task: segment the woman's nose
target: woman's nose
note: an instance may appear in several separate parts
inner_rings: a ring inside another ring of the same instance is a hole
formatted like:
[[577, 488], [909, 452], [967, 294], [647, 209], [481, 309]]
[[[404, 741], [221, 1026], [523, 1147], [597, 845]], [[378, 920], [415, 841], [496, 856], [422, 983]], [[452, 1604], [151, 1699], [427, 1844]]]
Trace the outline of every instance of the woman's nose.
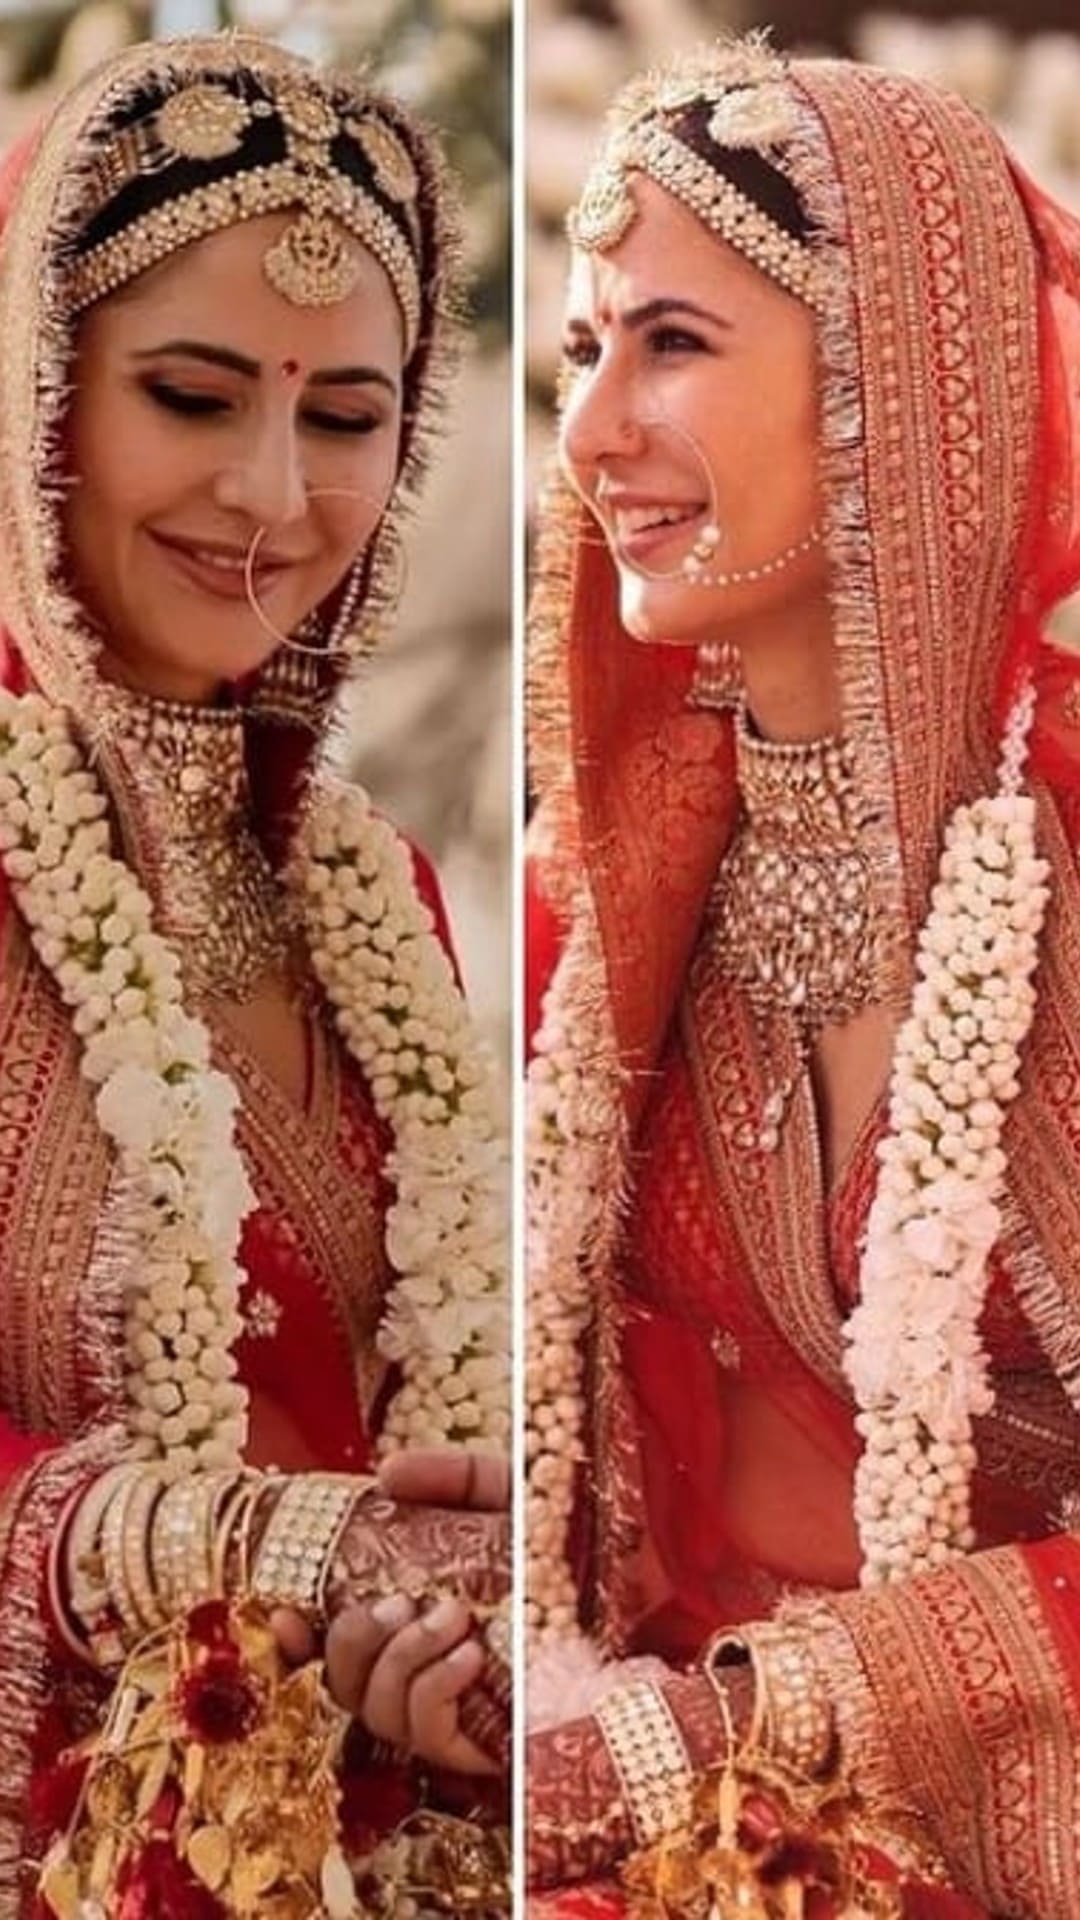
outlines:
[[583, 375], [569, 397], [564, 414], [561, 435], [562, 450], [570, 466], [576, 469], [593, 468], [612, 458], [633, 458], [642, 452], [645, 438], [643, 414], [634, 389], [613, 365], [606, 369], [599, 366]]
[[218, 473], [215, 489], [216, 502], [224, 507], [243, 511], [257, 525], [272, 527], [303, 517], [308, 508], [308, 495], [295, 422], [289, 413], [267, 415], [252, 423], [248, 438]]

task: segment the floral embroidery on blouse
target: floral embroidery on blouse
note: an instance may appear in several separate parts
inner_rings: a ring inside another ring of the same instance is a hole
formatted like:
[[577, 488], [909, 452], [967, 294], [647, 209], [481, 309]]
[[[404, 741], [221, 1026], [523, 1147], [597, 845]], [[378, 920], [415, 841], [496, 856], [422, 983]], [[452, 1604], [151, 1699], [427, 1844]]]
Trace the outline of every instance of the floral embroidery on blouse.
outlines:
[[261, 1288], [251, 1295], [243, 1314], [245, 1330], [249, 1337], [255, 1339], [274, 1339], [279, 1330], [284, 1310], [282, 1304], [267, 1291]]

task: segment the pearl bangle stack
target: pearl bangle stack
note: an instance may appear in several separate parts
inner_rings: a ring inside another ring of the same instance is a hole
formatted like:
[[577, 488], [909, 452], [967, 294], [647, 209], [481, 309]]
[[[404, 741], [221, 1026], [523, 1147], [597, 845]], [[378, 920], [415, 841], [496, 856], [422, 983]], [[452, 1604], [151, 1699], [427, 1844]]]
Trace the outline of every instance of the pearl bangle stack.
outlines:
[[660, 1689], [646, 1682], [635, 1682], [607, 1693], [596, 1708], [596, 1719], [621, 1787], [637, 1845], [645, 1846], [689, 1822], [693, 1776], [686, 1747], [670, 1705]]
[[744, 1632], [721, 1631], [709, 1642], [703, 1661], [704, 1671], [715, 1689], [720, 1686], [731, 1655], [750, 1662], [754, 1681], [754, 1701], [751, 1723], [743, 1742], [743, 1753], [758, 1752], [803, 1780], [824, 1777], [834, 1757], [835, 1733], [833, 1708], [818, 1665], [804, 1636], [776, 1624], [760, 1623]]
[[252, 1577], [252, 1592], [268, 1606], [292, 1607], [320, 1623], [326, 1618], [326, 1589], [338, 1543], [359, 1495], [369, 1483], [350, 1475], [308, 1474], [287, 1481], [268, 1524], [255, 1561]]
[[58, 1539], [49, 1573], [61, 1632], [69, 1643], [104, 1668], [119, 1667], [130, 1647], [197, 1602], [225, 1595], [229, 1564], [245, 1566], [244, 1541], [256, 1500], [273, 1482], [259, 1474], [229, 1472], [197, 1474], [171, 1482], [160, 1468], [131, 1463], [111, 1469], [86, 1490]]

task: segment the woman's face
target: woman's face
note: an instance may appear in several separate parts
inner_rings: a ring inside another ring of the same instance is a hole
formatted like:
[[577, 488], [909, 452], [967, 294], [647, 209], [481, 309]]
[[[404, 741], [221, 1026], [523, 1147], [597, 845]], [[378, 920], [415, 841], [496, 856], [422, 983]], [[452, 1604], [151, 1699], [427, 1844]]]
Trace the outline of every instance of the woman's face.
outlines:
[[820, 518], [815, 323], [809, 309], [783, 291], [647, 177], [633, 180], [639, 215], [620, 244], [604, 254], [578, 253], [572, 269], [565, 337], [570, 383], [561, 440], [563, 462], [600, 523], [618, 569], [622, 623], [637, 639], [697, 644], [730, 626], [822, 594], [826, 565], [819, 545], [770, 575], [730, 587], [690, 584], [682, 565], [711, 522], [721, 534], [705, 572], [757, 569], [806, 538]]
[[398, 465], [402, 407], [402, 323], [390, 282], [374, 256], [357, 246], [359, 278], [348, 298], [324, 309], [292, 306], [264, 277], [261, 261], [292, 216], [272, 215], [242, 223], [190, 246], [88, 312], [80, 324], [68, 434], [73, 485], [64, 514], [76, 590], [103, 638], [103, 668], [112, 678], [160, 697], [206, 701], [225, 683], [253, 672], [277, 645], [252, 609], [245, 589], [244, 558], [260, 529], [253, 588], [270, 623], [287, 634], [332, 591], [371, 536], [392, 490]]

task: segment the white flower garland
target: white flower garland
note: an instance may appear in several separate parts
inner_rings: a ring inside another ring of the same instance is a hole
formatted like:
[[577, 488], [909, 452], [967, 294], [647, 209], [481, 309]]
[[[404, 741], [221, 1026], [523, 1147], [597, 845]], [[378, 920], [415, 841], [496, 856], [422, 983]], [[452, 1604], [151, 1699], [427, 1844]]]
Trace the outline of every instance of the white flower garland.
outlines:
[[366, 794], [346, 788], [314, 813], [300, 842], [297, 884], [303, 892], [313, 968], [336, 1012], [337, 1026], [366, 1073], [377, 1112], [392, 1125], [395, 1143], [386, 1167], [397, 1191], [387, 1219], [386, 1246], [398, 1278], [382, 1321], [379, 1343], [384, 1355], [401, 1365], [404, 1376], [383, 1428], [382, 1447], [458, 1443], [509, 1451], [509, 1307], [507, 1281], [507, 1155], [500, 1129], [494, 1070], [476, 1035], [429, 911], [416, 895], [408, 852], [393, 829], [373, 812]]
[[[246, 1436], [247, 1400], [231, 1349], [240, 1331], [237, 1250], [242, 1222], [255, 1200], [234, 1140], [235, 1088], [211, 1066], [207, 1028], [182, 1009], [179, 959], [153, 930], [151, 901], [127, 867], [110, 855], [106, 798], [74, 743], [64, 713], [39, 697], [0, 691], [0, 857], [39, 958], [53, 975], [84, 1046], [81, 1071], [98, 1089], [97, 1116], [113, 1144], [141, 1242], [126, 1303], [126, 1386], [136, 1452], [162, 1460], [167, 1474], [239, 1464]], [[501, 1446], [509, 1439], [504, 1154], [498, 1139], [492, 1069], [471, 1034], [466, 1012], [396, 836], [372, 815], [364, 797], [347, 793], [323, 815], [294, 871], [309, 909], [314, 965], [338, 1011], [338, 1023], [361, 1064], [374, 1068], [373, 1097], [395, 1136], [390, 1171], [399, 1189], [388, 1227], [388, 1252], [402, 1255], [402, 1279], [391, 1291], [381, 1332], [386, 1350], [402, 1363], [405, 1381], [389, 1418], [389, 1443], [441, 1437]], [[396, 1031], [416, 1033], [416, 1065], [383, 1043], [386, 1008]]]
[[989, 1259], [1001, 1227], [999, 1200], [1007, 1163], [1001, 1140], [1006, 1110], [1019, 1090], [1020, 1051], [1037, 1003], [1032, 981], [1047, 898], [1047, 864], [1035, 853], [1035, 800], [1019, 790], [1034, 702], [1030, 690], [1018, 704], [1007, 727], [997, 793], [957, 809], [949, 824], [929, 916], [920, 934], [912, 1011], [897, 1037], [891, 1086], [890, 1132], [879, 1148], [880, 1171], [861, 1269], [860, 1301], [848, 1319], [846, 1369], [860, 1409], [856, 1425], [865, 1442], [856, 1477], [855, 1506], [866, 1586], [924, 1571], [975, 1545], [971, 1524], [972, 1420], [992, 1407], [993, 1392], [978, 1329], [990, 1276]]
[[81, 1072], [98, 1089], [97, 1114], [114, 1146], [142, 1241], [126, 1306], [126, 1387], [136, 1453], [166, 1458], [169, 1473], [238, 1464], [246, 1435], [246, 1399], [230, 1349], [239, 1329], [236, 1252], [242, 1220], [254, 1199], [233, 1141], [234, 1090], [227, 1079], [210, 1068], [206, 1028], [183, 1012], [177, 959], [152, 929], [150, 901], [125, 865], [110, 855], [105, 799], [71, 739], [64, 714], [39, 697], [0, 691], [0, 856], [37, 953], [54, 978], [84, 1045]]
[[600, 1044], [601, 1002], [584, 980], [589, 921], [584, 907], [545, 1004], [528, 1078], [526, 1149], [529, 1180], [526, 1231], [529, 1362], [526, 1370], [527, 1572], [525, 1607], [527, 1629], [535, 1644], [571, 1640], [577, 1636], [577, 1591], [566, 1549], [578, 1465], [584, 1454], [583, 1392], [586, 1334], [593, 1312], [593, 1273], [602, 1270], [616, 1222], [618, 1087], [596, 1084], [615, 1049]]
[[[1032, 980], [1047, 897], [1047, 864], [1035, 854], [1035, 800], [1020, 791], [1035, 698], [1030, 687], [1017, 702], [1005, 732], [997, 793], [957, 809], [949, 823], [929, 917], [919, 938], [913, 1009], [897, 1040], [891, 1086], [890, 1132], [880, 1149], [881, 1170], [870, 1216], [859, 1303], [848, 1320], [846, 1368], [860, 1406], [856, 1424], [866, 1444], [857, 1474], [856, 1507], [865, 1584], [907, 1576], [971, 1547], [972, 1419], [990, 1405], [991, 1391], [978, 1329], [1000, 1217], [998, 1200], [1007, 1160], [1000, 1144], [1005, 1111], [1019, 1089], [1019, 1051], [1033, 1018], [1036, 998]], [[600, 1031], [599, 997], [583, 989], [578, 956], [568, 948], [548, 995], [529, 1082], [530, 1208], [527, 1241], [530, 1305], [526, 1448], [528, 1477], [527, 1614], [537, 1644], [581, 1641], [567, 1541], [575, 1468], [583, 1450], [582, 1344], [617, 1149], [617, 1104], [595, 1081], [598, 1061], [614, 1059], [614, 1037]]]

